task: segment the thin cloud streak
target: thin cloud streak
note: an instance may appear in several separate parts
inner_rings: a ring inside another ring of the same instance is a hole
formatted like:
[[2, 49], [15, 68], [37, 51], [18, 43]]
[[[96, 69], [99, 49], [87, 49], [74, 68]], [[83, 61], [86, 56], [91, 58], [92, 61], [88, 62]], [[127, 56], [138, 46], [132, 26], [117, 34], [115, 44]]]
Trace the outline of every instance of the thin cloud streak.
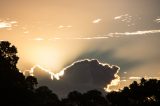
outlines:
[[[56, 40], [97, 40], [106, 39], [114, 37], [120, 37], [127, 36], [142, 35], [151, 34], [155, 34], [160, 33], [160, 29], [158, 30], [147, 30], [141, 31], [129, 32], [125, 32], [121, 33], [121, 32], [110, 33], [106, 35], [101, 36], [87, 37], [56, 37], [48, 39], [49, 41]], [[46, 39], [40, 38], [35, 38], [33, 39], [28, 39], [31, 40], [39, 41], [43, 41]]]
[[[96, 40], [101, 39], [107, 39], [110, 37], [106, 36], [102, 36], [96, 37], [98, 36], [94, 37], [72, 37], [74, 38], [70, 37], [56, 37], [48, 39], [48, 41], [59, 40], [93, 40], [96, 39], [94, 40], [98, 39]], [[40, 38], [35, 38], [33, 39], [28, 39], [31, 40], [39, 41], [43, 41], [46, 39]]]
[[5, 22], [0, 22], [0, 29], [7, 28], [11, 28], [13, 24], [16, 24], [18, 22], [16, 21], [12, 21], [8, 22], [4, 21]]
[[146, 77], [148, 76], [142, 77], [136, 76], [132, 76], [128, 78], [130, 79], [128, 80], [139, 80], [143, 78], [148, 79], [158, 79], [159, 81], [160, 77]]
[[60, 25], [59, 27], [58, 25], [58, 29], [69, 28], [73, 27], [70, 25], [64, 26], [65, 25]]
[[143, 77], [129, 77], [129, 80], [139, 80]]
[[158, 23], [160, 23], [160, 18], [156, 18], [158, 19], [154, 20]]
[[120, 32], [113, 33], [107, 34], [109, 35], [113, 35], [111, 36], [118, 35], [140, 35], [149, 34], [153, 34], [160, 33], [160, 30], [147, 30], [143, 31], [140, 31], [130, 32], [118, 33]]
[[0, 29], [4, 28], [8, 28], [12, 27], [12, 24], [11, 23], [1, 22], [0, 23]]
[[100, 22], [102, 19], [98, 18], [100, 19], [93, 20], [92, 23], [96, 24]]
[[44, 41], [46, 39], [38, 37], [37, 38], [29, 39], [28, 40], [40, 41]]
[[114, 17], [115, 20], [121, 19], [125, 17], [126, 17], [130, 16], [127, 14], [123, 14], [125, 15], [122, 15]]
[[77, 39], [84, 40], [88, 40], [101, 39], [106, 39], [110, 37], [104, 36], [100, 36], [98, 37], [81, 37], [69, 38], [64, 38], [67, 39], [74, 39], [77, 40], [75, 39], [79, 40]]

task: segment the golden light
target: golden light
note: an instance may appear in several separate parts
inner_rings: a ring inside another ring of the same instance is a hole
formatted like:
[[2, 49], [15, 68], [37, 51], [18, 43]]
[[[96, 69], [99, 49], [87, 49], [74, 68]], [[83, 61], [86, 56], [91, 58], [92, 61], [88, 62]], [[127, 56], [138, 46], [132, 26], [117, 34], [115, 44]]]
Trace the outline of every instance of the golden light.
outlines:
[[116, 86], [117, 87], [118, 86], [120, 81], [120, 77], [118, 75], [119, 69], [116, 74], [115, 72], [114, 78], [115, 76], [115, 79], [111, 81], [111, 83], [107, 85], [108, 86], [103, 89], [107, 92], [115, 91], [119, 91], [120, 90], [116, 88], [112, 89], [111, 87]]
[[[64, 75], [64, 71], [63, 70], [57, 73], [54, 73], [50, 70], [46, 69], [43, 67], [39, 65], [37, 65], [33, 66], [30, 70], [26, 70], [30, 72], [28, 73], [32, 76], [34, 76], [34, 74], [35, 68], [39, 68], [44, 71], [48, 73], [49, 74], [51, 79], [53, 80], [55, 78], [57, 80], [59, 80], [61, 76], [62, 77]], [[24, 74], [25, 76], [25, 71]]]
[[27, 55], [28, 55], [29, 58], [27, 59], [34, 65], [39, 65], [50, 70], [54, 70], [52, 71], [55, 72], [59, 70], [60, 70], [61, 66], [60, 61], [61, 60], [60, 57], [61, 59], [60, 54], [61, 56], [60, 52], [57, 52], [59, 51], [53, 48], [54, 47], [49, 47], [49, 45], [46, 45], [44, 46], [41, 45], [39, 46], [34, 47], [34, 50], [32, 47], [32, 51], [29, 51]]

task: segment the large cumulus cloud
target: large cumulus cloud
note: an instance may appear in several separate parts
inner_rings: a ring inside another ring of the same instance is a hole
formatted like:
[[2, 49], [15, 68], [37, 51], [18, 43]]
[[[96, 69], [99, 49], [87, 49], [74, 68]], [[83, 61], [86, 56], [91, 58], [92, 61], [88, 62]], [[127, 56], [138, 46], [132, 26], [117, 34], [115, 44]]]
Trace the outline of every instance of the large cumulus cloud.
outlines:
[[[77, 61], [72, 64], [64, 69], [64, 76], [59, 79], [61, 80], [50, 80], [46, 73], [43, 74], [43, 70], [37, 69], [34, 71], [34, 75], [38, 78], [40, 86], [41, 85], [46, 85], [56, 93], [60, 96], [66, 96], [70, 91], [77, 90], [81, 92], [85, 92], [89, 90], [96, 89], [103, 91], [104, 91], [104, 87], [111, 83], [112, 80], [116, 79], [115, 73], [116, 75], [120, 67], [114, 65], [104, 64], [100, 63], [98, 60], [92, 59], [90, 60], [87, 59], [83, 60]], [[41, 75], [45, 75], [45, 76], [38, 77], [40, 75], [38, 75], [41, 71]]]

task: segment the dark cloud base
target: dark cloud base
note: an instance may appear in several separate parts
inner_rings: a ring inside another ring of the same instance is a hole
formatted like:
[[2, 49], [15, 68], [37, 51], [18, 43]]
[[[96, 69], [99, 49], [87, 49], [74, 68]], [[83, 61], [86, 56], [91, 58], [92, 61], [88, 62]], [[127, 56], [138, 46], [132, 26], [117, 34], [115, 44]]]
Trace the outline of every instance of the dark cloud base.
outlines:
[[[49, 86], [52, 90], [60, 96], [67, 96], [65, 95], [72, 91], [77, 90], [81, 92], [85, 92], [89, 90], [96, 89], [100, 90], [100, 91], [104, 92], [104, 87], [106, 87], [111, 81], [115, 79], [115, 74], [118, 72], [119, 68], [119, 67], [114, 65], [104, 64], [100, 63], [98, 60], [94, 59], [88, 60], [90, 59], [86, 59], [84, 60], [76, 61], [65, 69], [64, 70], [64, 76], [59, 80], [50, 80], [49, 75], [50, 74], [46, 74], [43, 70], [36, 69], [34, 73], [35, 76], [38, 77], [39, 83], [41, 85], [45, 85]], [[44, 75], [44, 76], [39, 77], [39, 74]]]

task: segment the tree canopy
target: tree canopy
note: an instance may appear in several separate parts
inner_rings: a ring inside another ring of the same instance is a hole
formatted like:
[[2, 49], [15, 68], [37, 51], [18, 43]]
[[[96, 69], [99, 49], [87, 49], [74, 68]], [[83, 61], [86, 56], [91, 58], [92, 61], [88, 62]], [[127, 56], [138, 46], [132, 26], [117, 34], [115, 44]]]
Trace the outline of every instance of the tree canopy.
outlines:
[[18, 61], [19, 57], [17, 55], [17, 48], [7, 41], [1, 41], [0, 44], [0, 96], [1, 100], [0, 101], [0, 105], [9, 106], [160, 106], [160, 80], [155, 79], [151, 79], [147, 80], [143, 78], [141, 79], [140, 83], [139, 83], [135, 81], [127, 87], [125, 87], [121, 90], [117, 92], [113, 91], [109, 93], [106, 93], [106, 95], [102, 94], [100, 91], [96, 90], [91, 90], [85, 93], [82, 93], [78, 91], [73, 91], [68, 94], [68, 96], [63, 98], [59, 99], [57, 95], [50, 90], [47, 86], [37, 86], [38, 84], [37, 79], [33, 76], [24, 76], [19, 70], [16, 65]]

